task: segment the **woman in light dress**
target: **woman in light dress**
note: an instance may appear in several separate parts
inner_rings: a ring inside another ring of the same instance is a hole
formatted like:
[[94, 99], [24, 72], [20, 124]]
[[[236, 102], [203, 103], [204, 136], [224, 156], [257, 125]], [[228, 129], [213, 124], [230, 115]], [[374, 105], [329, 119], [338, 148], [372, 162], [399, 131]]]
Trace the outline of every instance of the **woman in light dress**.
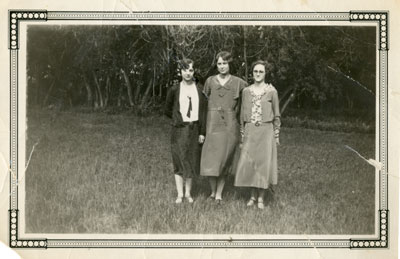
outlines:
[[237, 162], [235, 158], [235, 153], [239, 151], [238, 149], [240, 137], [238, 118], [240, 107], [240, 98], [242, 90], [247, 86], [246, 82], [240, 78], [230, 74], [230, 65], [233, 60], [229, 52], [223, 51], [216, 55], [216, 61], [219, 74], [209, 77], [206, 81], [204, 87], [204, 92], [208, 99], [206, 138], [203, 146], [201, 160], [200, 175], [208, 177], [211, 190], [210, 199], [215, 200], [217, 204], [221, 204], [226, 175], [233, 170]]
[[234, 185], [240, 187], [250, 187], [250, 198], [246, 206], [252, 206], [256, 204], [259, 209], [264, 209], [264, 192], [272, 185], [276, 185], [278, 176], [277, 165], [277, 145], [279, 145], [280, 119], [279, 101], [277, 91], [272, 85], [265, 82], [269, 66], [267, 62], [259, 60], [253, 63], [252, 68], [254, 83], [243, 90], [240, 119], [242, 134], [242, 146], [236, 172]]

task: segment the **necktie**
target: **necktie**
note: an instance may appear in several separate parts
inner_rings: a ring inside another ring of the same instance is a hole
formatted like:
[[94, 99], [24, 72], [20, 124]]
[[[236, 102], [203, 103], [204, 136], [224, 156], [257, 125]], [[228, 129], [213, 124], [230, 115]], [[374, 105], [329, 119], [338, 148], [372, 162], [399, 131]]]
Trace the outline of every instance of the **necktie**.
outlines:
[[190, 118], [190, 115], [192, 110], [192, 106], [191, 97], [188, 96], [189, 100], [189, 105], [187, 113], [187, 117]]

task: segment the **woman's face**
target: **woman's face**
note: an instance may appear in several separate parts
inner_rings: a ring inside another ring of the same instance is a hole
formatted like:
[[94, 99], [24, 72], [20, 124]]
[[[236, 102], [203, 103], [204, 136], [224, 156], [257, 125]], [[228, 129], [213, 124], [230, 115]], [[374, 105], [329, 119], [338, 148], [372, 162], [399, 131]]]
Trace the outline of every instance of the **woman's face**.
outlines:
[[221, 58], [220, 56], [217, 61], [217, 66], [219, 73], [225, 75], [229, 73], [229, 63]]
[[253, 69], [253, 75], [254, 81], [259, 83], [260, 82], [264, 82], [265, 78], [265, 66], [261, 64], [257, 64]]
[[183, 80], [189, 82], [187, 81], [191, 81], [193, 80], [194, 70], [193, 65], [194, 64], [190, 63], [188, 68], [186, 69], [181, 69], [181, 73], [182, 77]]

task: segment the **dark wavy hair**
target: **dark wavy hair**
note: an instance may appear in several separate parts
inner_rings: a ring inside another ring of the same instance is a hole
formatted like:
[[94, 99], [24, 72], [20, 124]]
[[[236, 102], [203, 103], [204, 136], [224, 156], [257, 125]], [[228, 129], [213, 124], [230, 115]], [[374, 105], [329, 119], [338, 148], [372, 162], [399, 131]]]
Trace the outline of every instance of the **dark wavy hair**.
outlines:
[[184, 58], [178, 61], [178, 67], [180, 70], [184, 69], [188, 69], [191, 63], [193, 68], [194, 66], [195, 65], [193, 60], [188, 58]]
[[251, 66], [251, 73], [253, 73], [254, 67], [257, 65], [263, 65], [265, 69], [265, 79], [266, 81], [270, 81], [271, 80], [272, 72], [272, 68], [273, 68], [272, 64], [267, 61], [262, 60], [258, 60], [254, 62], [253, 62]]

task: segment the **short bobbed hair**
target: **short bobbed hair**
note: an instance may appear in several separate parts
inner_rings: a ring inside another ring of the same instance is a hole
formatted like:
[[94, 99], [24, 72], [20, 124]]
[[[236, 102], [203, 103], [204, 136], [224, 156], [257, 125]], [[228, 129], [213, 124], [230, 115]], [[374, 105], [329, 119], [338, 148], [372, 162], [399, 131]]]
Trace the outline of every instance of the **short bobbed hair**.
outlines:
[[223, 60], [229, 62], [227, 63], [231, 63], [233, 60], [231, 53], [227, 51], [223, 51], [219, 52], [216, 56], [216, 57], [215, 61], [217, 62], [219, 58], [222, 58]]
[[182, 58], [184, 59], [179, 60], [178, 65], [178, 67], [180, 70], [184, 70], [189, 68], [189, 67], [191, 63], [193, 68], [194, 66], [194, 61], [192, 59], [186, 58]]
[[265, 76], [266, 80], [269, 80], [272, 72], [272, 64], [266, 61], [262, 60], [258, 60], [254, 62], [253, 62], [251, 66], [251, 72], [252, 74], [255, 67], [255, 66], [259, 65], [263, 65], [265, 69]]

